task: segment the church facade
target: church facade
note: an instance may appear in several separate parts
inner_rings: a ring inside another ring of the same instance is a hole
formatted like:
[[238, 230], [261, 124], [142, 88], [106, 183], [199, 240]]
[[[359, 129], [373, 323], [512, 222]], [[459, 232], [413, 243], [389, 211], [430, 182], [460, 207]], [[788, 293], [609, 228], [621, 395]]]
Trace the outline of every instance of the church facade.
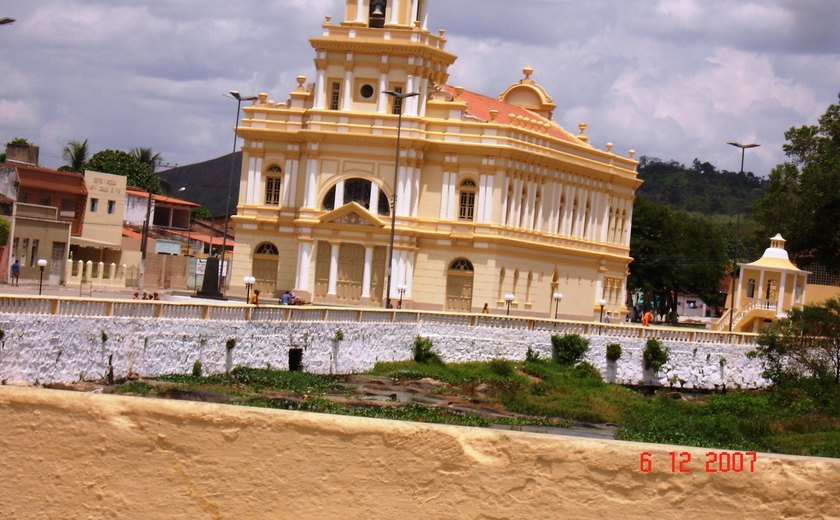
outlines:
[[314, 77], [299, 76], [286, 101], [276, 102], [263, 93], [247, 108], [237, 132], [244, 140], [232, 275], [235, 281], [252, 274], [264, 296], [294, 290], [297, 296], [314, 303], [383, 307], [390, 301], [394, 307], [461, 312], [480, 312], [486, 304], [490, 312], [590, 320], [605, 312], [615, 318], [623, 317], [633, 202], [639, 184], [632, 150], [627, 158], [589, 144], [583, 123], [575, 135], [553, 121], [554, 102], [533, 78], [531, 69], [496, 98], [447, 84], [448, 70], [457, 58], [446, 50], [445, 32], [431, 33], [426, 25], [428, 2], [423, 0], [347, 0], [344, 22], [325, 21], [321, 35], [311, 40], [315, 55]]

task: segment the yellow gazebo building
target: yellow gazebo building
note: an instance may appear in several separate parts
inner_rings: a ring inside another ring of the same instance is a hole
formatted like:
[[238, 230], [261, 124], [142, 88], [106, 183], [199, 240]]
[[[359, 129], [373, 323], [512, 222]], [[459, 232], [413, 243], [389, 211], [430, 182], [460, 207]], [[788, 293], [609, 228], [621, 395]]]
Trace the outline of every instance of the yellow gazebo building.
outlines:
[[311, 40], [315, 55], [314, 83], [300, 75], [287, 101], [276, 102], [263, 93], [246, 111], [237, 133], [244, 141], [232, 274], [234, 282], [252, 274], [265, 296], [293, 289], [298, 296], [316, 303], [384, 307], [388, 282], [386, 267], [394, 227], [391, 297], [395, 307], [477, 313], [487, 304], [491, 312], [522, 315], [593, 320], [603, 310], [617, 318], [623, 316], [633, 202], [639, 184], [633, 150], [625, 157], [591, 146], [583, 123], [574, 135], [552, 120], [556, 104], [525, 67], [524, 76], [495, 98], [447, 85], [448, 69], [457, 58], [446, 50], [445, 32], [431, 34], [426, 25], [428, 2], [421, 0], [347, 0], [344, 21], [336, 25], [327, 18], [320, 36]]
[[[762, 257], [753, 263], [740, 263], [740, 274], [735, 294], [733, 325], [733, 331], [742, 332], [759, 332], [765, 324], [777, 318], [785, 317], [792, 308], [804, 305], [806, 301], [807, 278], [810, 273], [800, 269], [790, 261], [789, 256], [784, 247], [785, 239], [778, 234], [771, 239], [770, 247], [766, 249]], [[724, 315], [720, 322], [721, 326], [728, 324], [728, 315]]]

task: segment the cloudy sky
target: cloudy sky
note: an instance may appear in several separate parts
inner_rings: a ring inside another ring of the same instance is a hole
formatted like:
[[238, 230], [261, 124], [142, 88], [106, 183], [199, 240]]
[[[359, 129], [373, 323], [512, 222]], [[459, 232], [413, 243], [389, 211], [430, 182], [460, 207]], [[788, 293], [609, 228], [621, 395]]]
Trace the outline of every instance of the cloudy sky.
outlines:
[[[558, 105], [554, 119], [572, 131], [580, 121], [588, 122], [591, 142], [599, 148], [612, 141], [616, 153], [635, 148], [639, 154], [690, 163], [695, 157], [732, 171], [739, 169], [740, 153], [726, 141], [759, 142], [762, 147], [748, 151], [746, 169], [762, 175], [785, 158], [781, 149], [788, 127], [814, 123], [840, 93], [840, 0], [517, 0], [430, 0], [430, 30], [447, 29], [448, 49], [460, 57], [451, 69], [450, 84], [494, 96], [522, 77], [521, 70], [527, 64]], [[85, 0], [6, 0], [0, 3], [0, 15], [18, 20], [0, 28], [0, 143], [22, 136], [41, 146], [41, 164], [54, 168], [64, 164], [60, 153], [67, 141], [88, 139], [91, 150], [150, 147], [171, 164], [190, 164], [230, 152], [236, 103], [222, 94], [233, 89], [248, 95], [266, 91], [274, 100], [284, 101], [300, 73], [314, 79], [313, 53], [307, 39], [318, 35], [325, 15], [343, 19], [344, 0]]]

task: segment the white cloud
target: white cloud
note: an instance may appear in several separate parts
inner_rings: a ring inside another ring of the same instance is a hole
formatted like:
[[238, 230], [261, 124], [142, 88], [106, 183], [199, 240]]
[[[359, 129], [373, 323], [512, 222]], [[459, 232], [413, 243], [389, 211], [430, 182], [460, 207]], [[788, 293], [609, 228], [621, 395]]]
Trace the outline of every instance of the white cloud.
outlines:
[[[557, 103], [556, 120], [575, 133], [578, 121], [586, 121], [591, 142], [600, 147], [611, 140], [617, 152], [635, 148], [640, 153], [688, 162], [696, 157], [733, 170], [733, 154], [725, 142], [732, 139], [751, 139], [763, 144], [747, 160], [761, 174], [783, 159], [783, 132], [793, 125], [813, 124], [829, 104], [836, 102], [840, 75], [840, 32], [833, 26], [840, 17], [840, 3], [833, 0], [679, 0], [611, 2], [472, 0], [430, 0], [430, 29], [447, 28], [448, 50], [460, 55], [451, 71], [451, 82], [494, 97], [520, 78], [526, 64]], [[2, 80], [0, 84], [0, 141], [19, 136], [39, 141], [47, 166], [59, 166], [61, 149], [68, 140], [89, 138], [92, 150], [150, 145], [170, 162], [182, 164], [204, 160], [230, 151], [234, 106], [220, 95], [232, 89], [247, 93], [267, 92], [273, 100], [285, 101], [298, 73], [314, 79], [313, 55], [308, 39], [319, 35], [326, 14], [337, 24], [344, 17], [344, 2], [337, 0], [205, 1], [199, 5], [190, 0], [10, 0], [4, 3], [4, 15], [16, 17], [18, 23], [0, 28]]]

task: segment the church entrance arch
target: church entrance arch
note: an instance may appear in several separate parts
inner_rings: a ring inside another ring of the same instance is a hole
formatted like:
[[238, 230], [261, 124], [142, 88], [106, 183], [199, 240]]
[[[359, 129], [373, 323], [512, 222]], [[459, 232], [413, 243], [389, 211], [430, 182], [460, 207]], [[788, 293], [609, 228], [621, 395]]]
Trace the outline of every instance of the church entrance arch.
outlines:
[[465, 259], [461, 258], [452, 262], [447, 272], [447, 278], [445, 310], [451, 312], [471, 312], [472, 308], [472, 297], [474, 273], [473, 263]]
[[255, 248], [252, 263], [252, 275], [255, 279], [254, 288], [259, 290], [267, 296], [274, 293], [277, 285], [277, 275], [279, 263], [279, 253], [278, 249], [274, 244], [267, 242], [262, 242]]
[[[317, 301], [330, 301], [347, 305], [357, 305], [362, 303], [366, 251], [364, 245], [353, 243], [343, 243], [338, 246], [338, 261], [335, 284], [335, 295], [329, 294], [330, 284], [330, 267], [332, 256], [332, 244], [325, 241], [319, 241], [317, 245], [315, 273], [315, 296]], [[384, 247], [375, 247], [371, 259], [370, 304], [378, 305], [381, 300], [383, 275], [386, 257]]]

